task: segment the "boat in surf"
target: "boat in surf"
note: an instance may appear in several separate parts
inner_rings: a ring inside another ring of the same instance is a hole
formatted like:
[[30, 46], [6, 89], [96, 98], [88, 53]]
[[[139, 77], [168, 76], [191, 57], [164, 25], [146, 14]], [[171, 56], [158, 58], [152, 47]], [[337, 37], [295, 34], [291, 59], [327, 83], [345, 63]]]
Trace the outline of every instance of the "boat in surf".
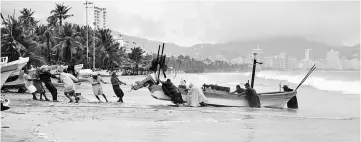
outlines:
[[[298, 109], [298, 104], [296, 94], [297, 96], [297, 90], [308, 77], [316, 68], [314, 65], [297, 87], [295, 90], [291, 89], [287, 87], [282, 91], [258, 93], [258, 96], [262, 107], [269, 108], [289, 108]], [[219, 89], [203, 85], [203, 94], [207, 97], [208, 101], [203, 103], [207, 105], [227, 107], [250, 107], [249, 102], [245, 96], [237, 96], [239, 95], [229, 93], [229, 89]], [[148, 88], [152, 97], [159, 100], [172, 101], [171, 97], [166, 95], [161, 85], [153, 84], [155, 85], [150, 85]], [[144, 80], [140, 82], [136, 82], [136, 84], [132, 86], [132, 90], [136, 90], [145, 86], [148, 81], [156, 82], [159, 80], [160, 66], [155, 75], [150, 75]], [[251, 85], [252, 89], [254, 86], [254, 82], [256, 67], [257, 64], [263, 64], [260, 62], [258, 62], [256, 57], [258, 53], [257, 50], [252, 52], [254, 56], [252, 74]], [[187, 90], [179, 87], [177, 88], [181, 93], [183, 100], [187, 100], [188, 95]], [[162, 54], [164, 49], [164, 45], [163, 44]], [[159, 55], [159, 48], [158, 50], [158, 57]]]

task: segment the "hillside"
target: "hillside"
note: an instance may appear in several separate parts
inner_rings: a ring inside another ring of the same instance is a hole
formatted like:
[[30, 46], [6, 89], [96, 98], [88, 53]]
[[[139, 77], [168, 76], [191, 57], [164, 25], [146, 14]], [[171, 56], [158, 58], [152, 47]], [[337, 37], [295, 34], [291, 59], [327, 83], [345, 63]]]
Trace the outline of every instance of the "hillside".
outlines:
[[[251, 53], [253, 48], [257, 48], [257, 43], [262, 50], [264, 55], [265, 56], [272, 56], [279, 53], [284, 52], [295, 58], [300, 59], [304, 58], [305, 49], [312, 49], [311, 54], [311, 59], [325, 59], [326, 53], [332, 49], [335, 49], [340, 52], [340, 57], [346, 57], [350, 58], [354, 54], [360, 52], [360, 44], [351, 47], [339, 46], [332, 46], [324, 44], [306, 40], [302, 38], [294, 37], [278, 37], [280, 38], [263, 39], [248, 41], [237, 41], [219, 44], [198, 44], [191, 47], [182, 47], [177, 45], [173, 43], [165, 43], [165, 54], [170, 55], [175, 55], [177, 56], [181, 54], [199, 58], [200, 57], [205, 58], [207, 57], [213, 60], [218, 59], [224, 59], [230, 61], [237, 58], [241, 57], [245, 57]], [[137, 45], [142, 45], [142, 48], [147, 52], [152, 52], [156, 53], [159, 45], [163, 42], [149, 40], [142, 38], [121, 34], [124, 39], [137, 43]], [[121, 33], [112, 31], [114, 35], [118, 35]], [[132, 47], [131, 43], [128, 47]], [[196, 54], [198, 51], [198, 55]]]

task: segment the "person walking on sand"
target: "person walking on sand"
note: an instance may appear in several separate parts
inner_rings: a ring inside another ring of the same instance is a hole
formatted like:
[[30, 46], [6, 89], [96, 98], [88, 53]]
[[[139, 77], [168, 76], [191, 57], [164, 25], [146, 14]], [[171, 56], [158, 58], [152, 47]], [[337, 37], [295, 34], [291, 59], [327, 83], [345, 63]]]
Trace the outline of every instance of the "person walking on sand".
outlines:
[[43, 100], [42, 97], [43, 95], [44, 97], [46, 102], [47, 101], [51, 101], [46, 97], [45, 92], [45, 90], [40, 79], [39, 80], [39, 76], [40, 68], [37, 68], [35, 72], [31, 75], [33, 79], [33, 84], [36, 88], [38, 93], [40, 93], [40, 98], [41, 102]]
[[51, 79], [52, 78], [59, 78], [54, 75], [50, 73], [50, 67], [49, 67], [43, 66], [45, 67], [42, 67], [40, 74], [39, 72], [39, 77], [41, 81], [45, 84], [45, 86], [49, 91], [52, 95], [53, 102], [58, 102], [57, 97], [58, 93], [57, 95], [57, 88], [52, 84]]
[[123, 98], [124, 94], [121, 88], [120, 87], [121, 83], [122, 84], [126, 85], [127, 84], [123, 82], [118, 79], [116, 75], [116, 72], [112, 72], [111, 82], [112, 84], [113, 90], [116, 95], [119, 99], [117, 102], [122, 102], [123, 104]]
[[34, 70], [33, 68], [29, 70], [24, 69], [24, 76], [23, 74], [24, 82], [25, 86], [29, 92], [33, 95], [33, 100], [38, 100], [36, 96], [36, 92], [37, 90], [35, 86], [33, 84], [33, 80], [29, 74], [29, 72]]
[[99, 101], [100, 102], [101, 102], [100, 98], [97, 96], [102, 95], [105, 99], [107, 103], [108, 101], [106, 97], [103, 92], [103, 90], [101, 84], [102, 83], [106, 84], [106, 82], [102, 80], [102, 78], [98, 75], [95, 74], [92, 76], [93, 78], [92, 82], [93, 92], [95, 96]]
[[74, 82], [78, 82], [78, 79], [74, 76], [71, 74], [67, 73], [60, 69], [59, 71], [60, 73], [60, 81], [64, 83], [64, 95], [70, 100], [69, 103], [73, 102], [73, 99], [72, 101], [71, 96], [75, 96], [74, 97], [76, 101], [75, 103], [78, 103], [79, 98], [76, 96], [75, 92], [76, 90]]

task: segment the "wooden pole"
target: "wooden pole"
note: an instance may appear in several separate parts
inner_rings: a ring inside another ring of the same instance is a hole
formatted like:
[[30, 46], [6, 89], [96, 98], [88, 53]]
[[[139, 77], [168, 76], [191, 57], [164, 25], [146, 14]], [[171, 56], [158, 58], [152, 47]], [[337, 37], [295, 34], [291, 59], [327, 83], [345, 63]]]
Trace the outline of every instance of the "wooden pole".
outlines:
[[253, 89], [254, 85], [254, 81], [256, 66], [256, 62], [257, 64], [256, 58], [254, 58], [253, 66], [252, 75], [251, 86]]

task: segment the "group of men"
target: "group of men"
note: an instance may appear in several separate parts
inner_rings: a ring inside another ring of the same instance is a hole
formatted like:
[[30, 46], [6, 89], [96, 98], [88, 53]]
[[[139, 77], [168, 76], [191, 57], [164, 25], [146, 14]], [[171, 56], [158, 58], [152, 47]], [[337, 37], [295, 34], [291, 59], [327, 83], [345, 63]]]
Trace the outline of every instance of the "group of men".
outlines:
[[[50, 67], [44, 66], [36, 69], [32, 68], [28, 70], [25, 68], [23, 69], [24, 73], [23, 77], [25, 86], [28, 91], [33, 95], [33, 100], [38, 100], [36, 94], [39, 93], [40, 95], [40, 100], [44, 100], [41, 98], [44, 96], [45, 101], [50, 101], [45, 94], [45, 90], [42, 84], [44, 83], [46, 87], [52, 95], [53, 102], [58, 102], [57, 95], [57, 89], [52, 82], [50, 78], [57, 78], [60, 82], [64, 84], [64, 95], [68, 98], [70, 103], [73, 102], [72, 96], [75, 100], [75, 104], [79, 102], [79, 97], [81, 93], [76, 93], [75, 83], [79, 82], [78, 78], [77, 78], [72, 74], [67, 72], [67, 70], [61, 67], [58, 68], [58, 73], [54, 74], [50, 73]], [[101, 83], [107, 83], [102, 80], [100, 76], [94, 72], [92, 75], [92, 79], [91, 84], [92, 84], [93, 92], [97, 99], [100, 101], [99, 95], [102, 95], [108, 103], [106, 96], [104, 95]], [[118, 102], [123, 102], [123, 98], [124, 94], [122, 90], [120, 89], [119, 85], [123, 84], [126, 85], [126, 83], [120, 81], [117, 77], [115, 72], [112, 72], [111, 83], [113, 87], [114, 92], [119, 99]], [[59, 77], [55, 76], [59, 74]]]
[[261, 107], [260, 101], [257, 93], [256, 90], [251, 87], [249, 83], [246, 83], [245, 86], [246, 89], [241, 88], [240, 85], [238, 85], [236, 86], [236, 90], [230, 93], [232, 94], [236, 94], [239, 96], [237, 97], [244, 96], [245, 96], [250, 106], [250, 107], [254, 107], [259, 108]]

